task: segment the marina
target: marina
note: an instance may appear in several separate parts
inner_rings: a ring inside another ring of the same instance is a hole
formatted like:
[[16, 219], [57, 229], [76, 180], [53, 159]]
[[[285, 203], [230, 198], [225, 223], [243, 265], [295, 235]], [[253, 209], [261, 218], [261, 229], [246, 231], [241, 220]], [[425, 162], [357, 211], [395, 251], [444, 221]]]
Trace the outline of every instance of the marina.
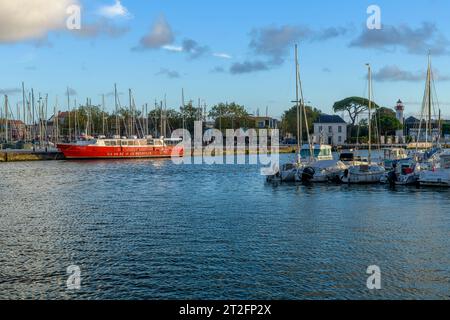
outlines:
[[257, 2], [243, 1], [19, 0], [0, 0], [0, 295], [0, 301], [73, 301], [79, 311], [83, 301], [99, 302], [104, 311], [131, 316], [126, 303], [134, 313], [141, 305], [151, 317], [161, 314], [168, 319], [288, 319], [297, 317], [310, 306], [314, 316], [328, 310], [334, 316], [335, 301], [371, 301], [450, 300], [450, 19], [450, 2], [442, 0], [413, 2], [380, 0], [374, 5], [358, 1], [302, 1], [282, 0]]

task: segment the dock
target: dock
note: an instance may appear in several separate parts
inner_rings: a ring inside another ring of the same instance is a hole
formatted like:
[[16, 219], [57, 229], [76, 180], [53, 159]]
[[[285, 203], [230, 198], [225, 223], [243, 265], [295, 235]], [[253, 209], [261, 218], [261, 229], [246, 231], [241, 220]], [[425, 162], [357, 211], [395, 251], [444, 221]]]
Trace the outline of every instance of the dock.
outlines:
[[[44, 151], [19, 150], [0, 150], [0, 163], [11, 162], [37, 161], [41, 161], [64, 160], [65, 158], [61, 152], [55, 151], [46, 152]], [[295, 153], [295, 147], [280, 147], [280, 154]], [[244, 149], [242, 150], [235, 148], [234, 153], [236, 155], [247, 155], [254, 154], [249, 152], [249, 150]], [[192, 156], [200, 156], [202, 155], [192, 148]], [[226, 156], [228, 151], [224, 149], [222, 155]]]
[[63, 154], [59, 152], [54, 151], [50, 152], [41, 151], [23, 150], [0, 150], [0, 162], [12, 162], [35, 161], [42, 161], [59, 160], [63, 160], [64, 158]]
[[[364, 150], [368, 150], [370, 145], [366, 144], [345, 144], [340, 146], [332, 148], [336, 151], [343, 150], [357, 150], [355, 149]], [[382, 144], [380, 145], [376, 144], [372, 144], [372, 150], [375, 150], [379, 148], [383, 149], [388, 148], [401, 148], [406, 149], [408, 148], [408, 144]], [[444, 149], [448, 149], [450, 148], [450, 144], [448, 143], [441, 143], [441, 147]]]

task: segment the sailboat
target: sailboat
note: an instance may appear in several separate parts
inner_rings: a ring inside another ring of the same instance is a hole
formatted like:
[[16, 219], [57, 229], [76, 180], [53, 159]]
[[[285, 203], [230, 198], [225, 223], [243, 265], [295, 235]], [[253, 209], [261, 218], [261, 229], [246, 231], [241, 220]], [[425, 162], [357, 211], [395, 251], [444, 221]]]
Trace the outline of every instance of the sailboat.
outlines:
[[[302, 86], [300, 78], [300, 71], [298, 57], [298, 47], [296, 44], [295, 49], [296, 75], [296, 95], [297, 117], [297, 158], [296, 162], [282, 165], [277, 175], [269, 177], [268, 181], [278, 179], [284, 182], [325, 182], [329, 181], [330, 176], [340, 170], [344, 170], [345, 165], [342, 162], [333, 160], [332, 151], [332, 146], [321, 144], [312, 144], [309, 130], [308, 121], [304, 101]], [[307, 134], [308, 144], [300, 145], [303, 141], [303, 125], [305, 125]]]
[[381, 179], [385, 174], [385, 168], [377, 163], [372, 163], [372, 130], [371, 119], [372, 97], [372, 79], [371, 68], [370, 64], [367, 64], [368, 69], [369, 91], [369, 105], [368, 109], [369, 115], [369, 122], [368, 120], [369, 128], [369, 155], [367, 164], [351, 165], [344, 173], [340, 178], [341, 182], [345, 183], [354, 184], [365, 184], [380, 183]]
[[295, 45], [295, 53], [296, 75], [296, 98], [297, 120], [297, 158], [295, 162], [287, 163], [281, 166], [276, 174], [267, 177], [267, 181], [272, 182], [272, 181], [291, 182], [298, 182], [298, 174], [303, 168], [301, 161], [301, 144], [303, 139], [302, 134], [302, 115], [299, 98], [299, 89], [300, 83], [299, 74], [298, 51], [298, 47], [299, 46]]
[[421, 171], [418, 178], [420, 186], [431, 186], [450, 187], [450, 152], [446, 152], [441, 154], [439, 158], [439, 162], [433, 168], [433, 170]]
[[[439, 124], [439, 132], [435, 140], [433, 136], [433, 130], [431, 117], [433, 104], [431, 91], [433, 82], [433, 75], [431, 65], [431, 59], [429, 58], [427, 77], [426, 95], [426, 99], [424, 99], [424, 107], [426, 104], [428, 116], [426, 126], [426, 142], [431, 141], [431, 148], [422, 154], [422, 164], [423, 170], [419, 172], [417, 179], [421, 186], [443, 186], [450, 187], [450, 153], [447, 151], [442, 151], [439, 143], [441, 132], [441, 127]], [[419, 137], [420, 135], [420, 128], [419, 130]]]
[[[432, 93], [433, 83], [433, 75], [431, 61], [431, 57], [429, 54], [428, 59], [427, 77], [426, 79], [425, 92], [422, 105], [422, 114], [420, 124], [418, 130], [418, 139], [421, 135], [422, 120], [426, 122], [425, 138], [425, 142], [416, 141], [414, 145], [415, 151], [410, 153], [408, 159], [405, 159], [396, 163], [392, 171], [388, 174], [387, 179], [390, 184], [401, 185], [413, 185], [417, 184], [422, 176], [422, 179], [426, 179], [427, 173], [429, 171], [433, 171], [435, 164], [439, 164], [439, 159], [441, 151], [437, 140], [437, 144], [435, 147], [432, 131], [432, 115], [433, 97]], [[425, 146], [427, 150], [419, 150], [420, 146]], [[434, 176], [434, 173], [429, 174]]]

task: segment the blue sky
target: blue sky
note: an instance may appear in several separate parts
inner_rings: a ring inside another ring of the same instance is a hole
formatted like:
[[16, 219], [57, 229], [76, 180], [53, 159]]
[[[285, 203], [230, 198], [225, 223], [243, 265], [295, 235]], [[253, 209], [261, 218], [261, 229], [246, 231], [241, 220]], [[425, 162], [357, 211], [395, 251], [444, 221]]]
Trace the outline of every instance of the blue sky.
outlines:
[[[24, 80], [26, 86], [44, 94], [48, 93], [52, 106], [57, 96], [64, 111], [64, 89], [69, 86], [77, 92], [73, 97], [81, 102], [90, 97], [94, 103], [100, 103], [102, 94], [111, 93], [115, 82], [123, 93], [133, 88], [138, 106], [146, 102], [151, 105], [166, 95], [169, 107], [178, 108], [181, 102], [181, 88], [185, 90], [187, 100], [202, 100], [210, 106], [221, 101], [235, 101], [245, 105], [249, 111], [265, 113], [267, 106], [271, 115], [278, 117], [288, 108], [295, 95], [295, 74], [292, 45], [299, 43], [305, 99], [324, 112], [330, 113], [333, 103], [348, 96], [366, 96], [365, 63], [371, 62], [374, 72], [374, 97], [379, 104], [392, 107], [399, 98], [406, 102], [407, 114], [418, 114], [423, 94], [428, 50], [432, 50], [437, 92], [443, 113], [450, 118], [450, 47], [450, 22], [447, 16], [450, 9], [450, 3], [444, 0], [394, 1], [366, 1], [362, 0], [334, 1], [319, 0], [315, 1], [239, 1], [125, 0], [115, 4], [115, 0], [102, 1], [62, 0], [16, 0], [25, 8], [13, 12], [24, 12], [31, 1], [35, 4], [32, 11], [48, 18], [25, 25], [28, 20], [20, 15], [16, 17], [9, 15], [8, 24], [0, 22], [0, 74], [0, 91], [9, 94], [13, 102], [21, 100], [21, 94], [16, 90]], [[82, 6], [82, 31], [69, 31], [57, 24], [52, 26], [49, 16], [62, 19], [48, 7], [58, 3], [80, 2]], [[375, 4], [381, 8], [382, 30], [369, 31], [366, 26], [367, 6]], [[0, 9], [11, 9], [13, 1], [0, 0]], [[36, 23], [45, 24], [38, 36], [29, 30], [36, 30]], [[113, 5], [126, 11], [104, 11]], [[0, 21], [4, 21], [5, 16], [9, 10], [0, 10]], [[113, 102], [112, 97], [107, 97], [108, 108], [112, 110]], [[125, 93], [120, 98], [125, 105], [128, 99]], [[15, 36], [17, 30], [24, 31]]]

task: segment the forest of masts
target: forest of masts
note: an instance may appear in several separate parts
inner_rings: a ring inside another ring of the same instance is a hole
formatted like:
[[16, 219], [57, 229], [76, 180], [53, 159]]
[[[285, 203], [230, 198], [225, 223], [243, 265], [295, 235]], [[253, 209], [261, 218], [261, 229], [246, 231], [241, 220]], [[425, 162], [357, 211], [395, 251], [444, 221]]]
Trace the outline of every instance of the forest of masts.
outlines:
[[[200, 99], [196, 108], [191, 100], [185, 105], [184, 98], [184, 89], [182, 93], [182, 103], [180, 112], [167, 108], [166, 99], [155, 103], [151, 109], [147, 103], [138, 108], [135, 103], [135, 99], [132, 90], [128, 89], [128, 106], [122, 106], [116, 84], [114, 88], [114, 112], [110, 113], [106, 112], [105, 97], [103, 93], [101, 104], [94, 105], [89, 97], [84, 104], [79, 104], [71, 95], [69, 87], [64, 101], [60, 101], [56, 98], [52, 107], [48, 94], [42, 95], [32, 89], [27, 92], [22, 82], [22, 101], [17, 103], [15, 107], [11, 105], [8, 95], [4, 95], [4, 106], [0, 112], [0, 141], [8, 143], [19, 141], [37, 143], [44, 145], [49, 143], [70, 142], [91, 136], [118, 137], [168, 137], [173, 130], [181, 128], [193, 131], [195, 121], [207, 121], [209, 116], [219, 119], [211, 114], [219, 112], [225, 113], [233, 107], [245, 112], [244, 108], [235, 104], [218, 104], [208, 115], [206, 111], [206, 104], [201, 105]], [[238, 125], [240, 116], [237, 111], [230, 123]], [[226, 122], [227, 115], [220, 115], [220, 123]]]

